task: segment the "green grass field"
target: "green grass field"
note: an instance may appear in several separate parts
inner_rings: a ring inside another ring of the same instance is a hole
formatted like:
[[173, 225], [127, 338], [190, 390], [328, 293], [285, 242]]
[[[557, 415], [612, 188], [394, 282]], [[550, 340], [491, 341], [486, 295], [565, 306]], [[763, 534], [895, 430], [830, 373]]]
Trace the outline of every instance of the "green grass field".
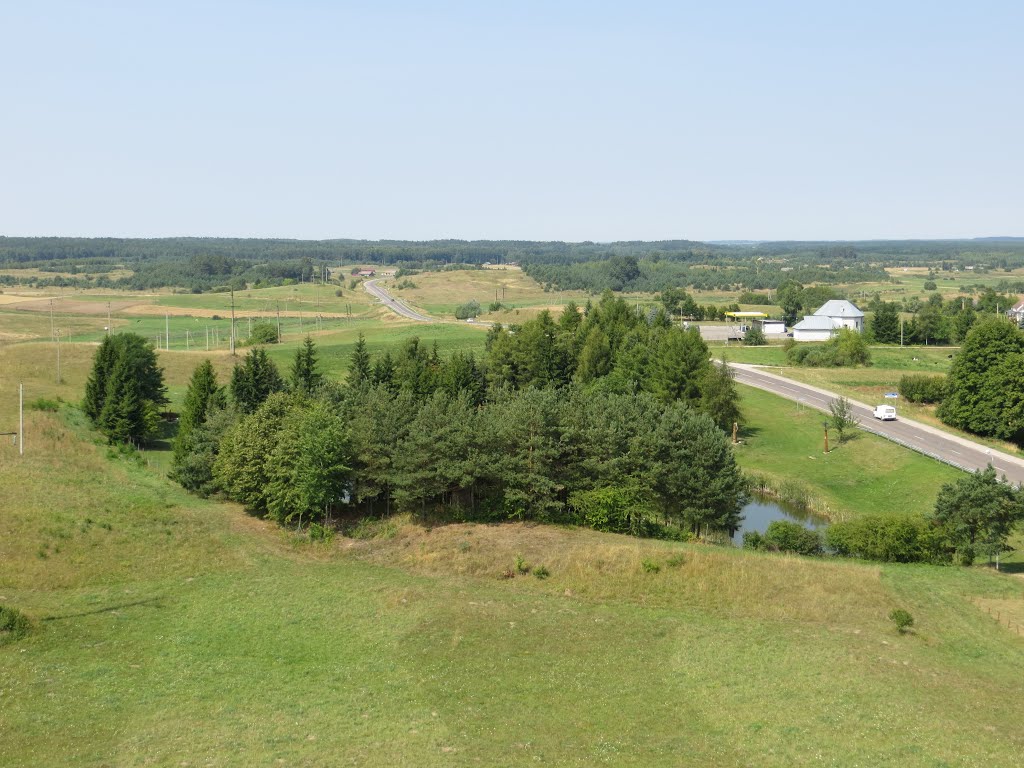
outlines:
[[959, 470], [904, 448], [871, 434], [855, 430], [847, 441], [840, 444], [835, 433], [831, 432], [830, 453], [824, 454], [823, 413], [755, 388], [740, 385], [741, 407], [745, 420], [743, 441], [736, 451], [737, 460], [744, 469], [769, 478], [781, 485], [789, 483], [806, 489], [817, 511], [834, 520], [875, 513], [925, 514], [932, 510], [940, 486], [963, 476]]
[[[379, 523], [374, 537], [317, 544], [249, 516], [235, 505], [196, 499], [164, 479], [167, 452], [147, 450], [139, 459], [113, 457], [75, 409], [65, 406], [59, 414], [27, 410], [26, 456], [4, 440], [0, 448], [0, 604], [21, 608], [35, 623], [29, 637], [0, 645], [0, 766], [496, 765], [931, 766], [1015, 765], [1024, 746], [1019, 681], [1024, 673], [1024, 638], [1013, 628], [1024, 619], [1024, 580], [983, 569], [889, 566], [768, 555], [706, 545], [646, 541], [582, 530], [518, 524], [425, 526], [403, 517]], [[939, 486], [960, 475], [953, 469], [864, 433], [823, 456], [819, 414], [755, 389], [740, 387], [746, 428], [736, 456], [744, 468], [778, 482], [797, 482], [834, 518], [879, 511], [919, 514], [930, 510]], [[17, 382], [26, 382], [26, 398], [80, 399], [95, 344], [62, 344], [62, 384], [55, 381], [55, 344], [39, 342], [0, 345], [0, 431], [16, 428]], [[316, 338], [327, 375], [341, 377], [360, 330], [373, 353], [395, 348], [413, 335], [443, 351], [483, 349], [484, 329], [464, 324], [418, 324], [365, 319], [321, 332]], [[173, 349], [160, 355], [175, 407], [194, 366], [208, 354]], [[885, 616], [896, 606], [911, 611], [916, 629], [900, 637]], [[296, 333], [268, 351], [285, 370], [301, 337]], [[518, 557], [551, 573], [501, 578]], [[235, 361], [222, 349], [208, 353], [223, 382]], [[906, 361], [895, 358], [867, 371], [899, 371]]]
[[[886, 567], [763, 555], [700, 545], [671, 545], [591, 532], [517, 525], [424, 527], [398, 519], [377, 538], [313, 545], [223, 504], [191, 498], [131, 460], [108, 459], [76, 416], [31, 413], [32, 446], [24, 459], [2, 455], [0, 492], [19, 501], [0, 518], [0, 602], [24, 609], [36, 623], [31, 636], [0, 647], [0, 764], [44, 766], [167, 765], [508, 765], [532, 762], [555, 765], [1012, 765], [1024, 744], [1017, 684], [1024, 669], [1024, 641], [989, 618], [983, 606], [1022, 606], [1020, 582], [977, 569]], [[550, 570], [550, 578], [497, 578], [519, 555]], [[915, 615], [915, 633], [899, 637], [884, 616], [897, 605]], [[643, 561], [660, 564], [657, 574], [643, 569]]]

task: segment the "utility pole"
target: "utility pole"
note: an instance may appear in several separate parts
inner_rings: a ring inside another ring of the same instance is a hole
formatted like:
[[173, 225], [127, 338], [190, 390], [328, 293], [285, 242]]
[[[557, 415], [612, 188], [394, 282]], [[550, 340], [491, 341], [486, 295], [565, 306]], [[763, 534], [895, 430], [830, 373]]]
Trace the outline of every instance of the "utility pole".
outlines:
[[49, 309], [51, 329], [51, 340], [52, 342], [55, 338], [54, 320], [53, 313], [53, 301], [51, 298], [49, 301]]
[[23, 411], [24, 389], [23, 383], [19, 383], [19, 390], [19, 455], [24, 455], [24, 418]]
[[62, 384], [60, 365], [60, 331], [59, 328], [56, 332], [56, 382], [58, 385]]
[[205, 326], [206, 340], [206, 351], [210, 351], [210, 343], [209, 326]]
[[187, 353], [190, 349], [189, 342], [189, 331], [186, 329], [185, 333], [186, 337], [186, 349]]
[[165, 312], [165, 350], [169, 352], [169, 314]]
[[278, 301], [276, 306], [277, 316], [277, 340], [280, 344], [281, 338], [281, 326], [280, 307]]
[[824, 422], [824, 453], [827, 454], [829, 453], [828, 432], [828, 422]]
[[904, 328], [903, 319], [901, 315], [900, 320], [900, 347], [902, 348], [904, 344], [904, 332], [903, 330]]
[[230, 341], [230, 354], [235, 357], [235, 318], [234, 303], [233, 288], [231, 291], [231, 318]]

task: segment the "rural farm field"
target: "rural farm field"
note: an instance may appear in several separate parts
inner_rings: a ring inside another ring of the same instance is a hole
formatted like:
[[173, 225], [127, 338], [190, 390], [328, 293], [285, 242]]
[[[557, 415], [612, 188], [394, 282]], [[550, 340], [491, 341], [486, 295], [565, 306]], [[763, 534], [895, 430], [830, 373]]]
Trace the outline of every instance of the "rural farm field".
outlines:
[[[25, 637], [0, 640], [0, 766], [253, 765], [789, 765], [1013, 766], [1024, 749], [1024, 704], [1019, 695], [1024, 656], [1024, 579], [987, 568], [881, 563], [757, 552], [708, 543], [663, 541], [532, 522], [458, 523], [408, 513], [349, 519], [324, 541], [247, 513], [240, 504], [191, 496], [165, 476], [172, 460], [168, 435], [138, 452], [112, 450], [77, 407], [107, 321], [106, 302], [119, 303], [110, 323], [164, 343], [156, 356], [165, 374], [171, 411], [182, 411], [192, 370], [207, 357], [223, 383], [236, 363], [226, 343], [230, 308], [222, 294], [85, 294], [55, 310], [55, 327], [63, 329], [59, 378], [46, 293], [24, 295], [38, 306], [20, 308], [9, 291], [0, 305], [0, 432], [17, 429], [17, 384], [26, 385], [25, 455], [5, 440], [0, 448], [0, 606], [17, 606], [33, 623]], [[881, 513], [920, 516], [932, 510], [940, 487], [961, 472], [864, 432], [821, 454], [821, 415], [755, 388], [739, 387], [744, 426], [734, 454], [743, 470], [780, 485], [798, 485], [834, 521]], [[360, 334], [373, 357], [402, 349], [414, 336], [441, 356], [485, 352], [486, 324], [408, 322], [394, 317], [346, 282], [341, 295], [309, 285], [237, 291], [236, 313], [275, 323], [281, 303], [283, 343], [266, 346], [269, 357], [285, 371], [307, 333], [315, 341], [323, 375], [339, 382], [349, 375]], [[494, 271], [413, 274], [418, 287], [393, 294], [441, 318], [474, 297], [483, 304], [506, 282], [507, 300], [528, 315], [588, 296], [552, 294], [524, 274]], [[807, 380], [863, 399], [893, 385], [904, 371], [947, 369], [949, 352], [888, 349], [869, 367]], [[776, 347], [726, 349], [729, 360], [782, 365]], [[914, 615], [913, 631], [901, 635], [887, 617], [896, 608]], [[654, 305], [657, 295], [628, 294], [627, 301]], [[205, 327], [221, 329], [207, 352]]]

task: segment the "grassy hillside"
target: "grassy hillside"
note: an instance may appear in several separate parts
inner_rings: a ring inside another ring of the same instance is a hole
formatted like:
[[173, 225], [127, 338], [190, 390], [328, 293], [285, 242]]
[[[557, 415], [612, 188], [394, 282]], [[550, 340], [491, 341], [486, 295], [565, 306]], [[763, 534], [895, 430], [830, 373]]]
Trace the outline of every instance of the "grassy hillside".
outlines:
[[[0, 602], [26, 610], [38, 628], [28, 638], [0, 647], [0, 765], [60, 766], [215, 764], [506, 765], [534, 762], [558, 765], [952, 765], [1013, 764], [1024, 744], [1016, 686], [1024, 669], [1024, 642], [992, 620], [974, 600], [1021, 606], [1021, 583], [985, 572], [820, 562], [526, 525], [425, 527], [402, 519], [379, 525], [376, 538], [312, 545], [245, 515], [237, 507], [189, 498], [130, 460], [110, 460], [83, 428], [52, 413], [31, 415], [35, 444], [22, 461], [5, 452], [0, 469], [0, 493], [20, 501], [1, 517]], [[899, 605], [917, 618], [917, 632], [901, 638], [884, 616]], [[551, 571], [547, 579], [513, 572], [517, 557]]]
[[[73, 409], [27, 413], [27, 455], [0, 443], [0, 603], [26, 611], [35, 624], [30, 636], [0, 646], [0, 766], [293, 765], [716, 765], [1013, 765], [1024, 746], [1018, 683], [1024, 673], [1024, 639], [1005, 626], [1006, 617], [1024, 616], [1024, 581], [987, 571], [818, 561], [532, 525], [430, 526], [403, 517], [357, 528], [358, 537], [316, 544], [246, 515], [238, 506], [191, 498], [134, 458], [114, 458]], [[738, 454], [743, 465], [807, 478], [852, 512], [889, 502], [913, 512], [947, 469], [870, 438], [857, 438], [824, 461], [817, 446], [817, 420], [766, 394], [742, 391], [751, 427]], [[51, 344], [21, 344], [0, 348], [0, 425], [14, 424], [17, 380], [26, 380], [30, 396], [78, 398], [94, 346], [67, 345], [62, 386], [52, 380]], [[202, 354], [161, 353], [175, 397]], [[460, 326], [420, 326], [452, 345], [476, 343], [481, 334]], [[901, 606], [916, 618], [915, 633], [900, 637], [885, 615]], [[407, 332], [394, 325], [373, 334], [372, 345], [394, 344]], [[914, 481], [903, 496], [884, 479], [893, 467]], [[330, 358], [341, 368], [351, 336], [337, 335]], [[223, 373], [231, 363], [223, 353], [213, 359]]]

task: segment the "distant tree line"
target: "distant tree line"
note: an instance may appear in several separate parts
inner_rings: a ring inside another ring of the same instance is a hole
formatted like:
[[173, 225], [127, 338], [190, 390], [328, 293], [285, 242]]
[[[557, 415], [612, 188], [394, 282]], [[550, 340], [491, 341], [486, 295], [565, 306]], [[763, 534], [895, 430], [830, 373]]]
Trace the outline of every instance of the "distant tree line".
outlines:
[[[488, 263], [516, 263], [550, 289], [578, 289], [597, 294], [606, 289], [655, 292], [674, 287], [727, 290], [775, 289], [787, 280], [825, 284], [889, 280], [883, 266], [934, 266], [940, 270], [971, 266], [976, 275], [991, 269], [1011, 269], [1024, 264], [1024, 240], [1010, 238], [957, 241], [867, 241], [850, 243], [776, 242], [743, 244], [703, 243], [685, 240], [645, 242], [579, 243], [520, 241], [391, 241], [194, 238], [132, 239], [110, 238], [30, 238], [0, 237], [0, 268], [25, 267], [70, 273], [72, 277], [33, 278], [34, 284], [85, 287], [121, 287], [136, 290], [170, 286], [205, 292], [241, 280], [249, 284], [308, 279], [318, 265], [379, 264], [415, 269], [454, 265], [479, 266]], [[108, 275], [116, 266], [133, 270], [133, 276], [112, 280]], [[0, 275], [0, 284], [20, 284], [24, 277]]]

